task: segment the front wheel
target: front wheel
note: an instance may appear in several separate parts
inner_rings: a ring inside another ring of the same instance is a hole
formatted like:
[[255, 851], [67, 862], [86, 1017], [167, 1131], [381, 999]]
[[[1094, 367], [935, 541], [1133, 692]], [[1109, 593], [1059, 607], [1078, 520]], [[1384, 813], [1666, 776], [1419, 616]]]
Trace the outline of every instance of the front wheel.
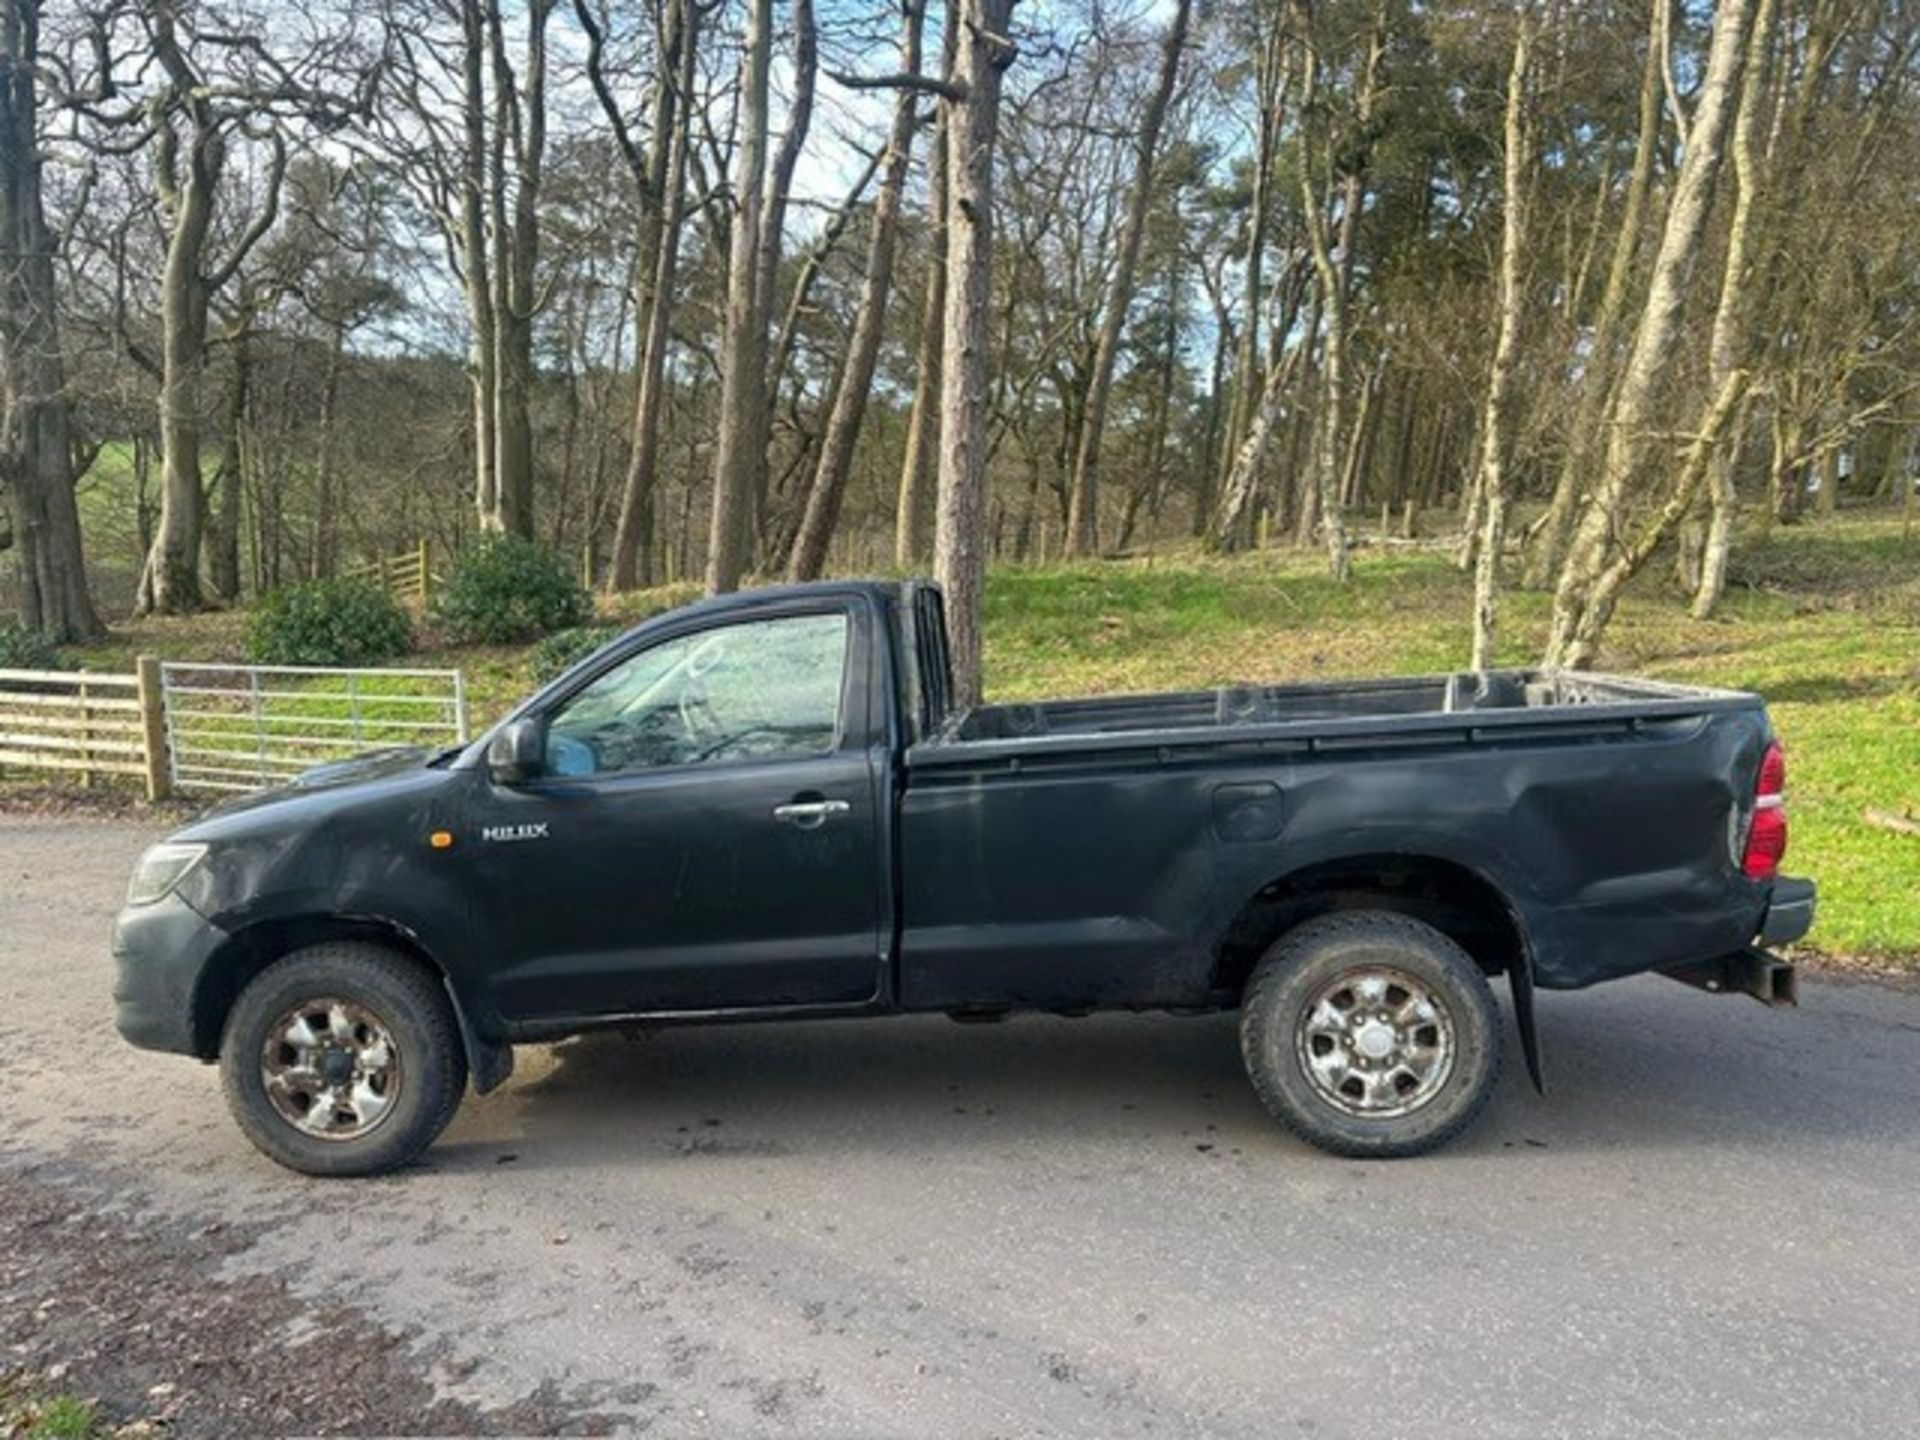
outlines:
[[1450, 939], [1417, 919], [1379, 910], [1322, 915], [1281, 936], [1257, 965], [1244, 995], [1240, 1027], [1243, 1057], [1255, 1089], [1268, 1111], [1304, 1140], [1339, 1155], [1389, 1158], [1423, 1153], [1446, 1143], [1469, 1124], [1492, 1095], [1502, 1054], [1499, 1016], [1489, 985], [1476, 963]]
[[329, 942], [299, 950], [269, 965], [240, 994], [225, 1025], [220, 1060], [227, 1103], [242, 1132], [270, 1159], [305, 1174], [340, 1177], [371, 1175], [398, 1168], [425, 1150], [446, 1126], [460, 1103], [467, 1079], [466, 1057], [450, 1000], [438, 979], [408, 957], [368, 942]]

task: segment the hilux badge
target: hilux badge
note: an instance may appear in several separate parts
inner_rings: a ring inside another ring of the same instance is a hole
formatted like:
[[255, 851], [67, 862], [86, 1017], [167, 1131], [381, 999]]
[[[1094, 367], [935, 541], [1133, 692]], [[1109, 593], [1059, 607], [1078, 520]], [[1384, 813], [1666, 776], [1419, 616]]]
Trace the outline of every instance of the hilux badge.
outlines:
[[549, 838], [548, 823], [537, 823], [482, 827], [481, 834], [483, 841], [522, 841]]

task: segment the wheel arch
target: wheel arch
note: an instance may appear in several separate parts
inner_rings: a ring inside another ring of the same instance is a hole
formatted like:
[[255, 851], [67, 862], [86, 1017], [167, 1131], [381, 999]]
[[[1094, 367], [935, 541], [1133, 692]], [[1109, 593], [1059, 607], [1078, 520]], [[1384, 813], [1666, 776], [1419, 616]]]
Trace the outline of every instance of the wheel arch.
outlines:
[[217, 1058], [226, 1021], [240, 993], [268, 964], [308, 946], [333, 941], [369, 941], [404, 956], [433, 975], [442, 985], [454, 1011], [476, 1093], [486, 1093], [504, 1081], [512, 1069], [512, 1053], [509, 1045], [484, 1039], [474, 1027], [469, 1012], [447, 966], [409, 928], [385, 917], [309, 913], [266, 918], [237, 930], [211, 956], [198, 977], [192, 999], [192, 1040], [194, 1053], [203, 1059]]
[[1283, 934], [1315, 916], [1345, 910], [1381, 909], [1423, 920], [1459, 945], [1490, 976], [1507, 975], [1529, 1074], [1538, 1088], [1544, 1089], [1533, 1010], [1533, 952], [1525, 918], [1507, 893], [1478, 866], [1431, 853], [1367, 852], [1319, 859], [1279, 875], [1250, 895], [1231, 919], [1214, 951], [1212, 981], [1214, 991], [1238, 997], [1263, 953]]

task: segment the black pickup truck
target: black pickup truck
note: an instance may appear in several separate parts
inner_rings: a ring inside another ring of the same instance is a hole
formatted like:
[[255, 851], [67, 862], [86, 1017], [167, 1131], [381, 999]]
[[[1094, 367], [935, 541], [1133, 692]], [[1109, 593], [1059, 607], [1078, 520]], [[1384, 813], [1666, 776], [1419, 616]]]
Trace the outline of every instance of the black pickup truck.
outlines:
[[1786, 840], [1783, 756], [1755, 695], [1588, 675], [1504, 672], [954, 708], [940, 592], [925, 584], [831, 583], [748, 592], [690, 606], [645, 623], [573, 667], [472, 745], [438, 754], [398, 750], [316, 769], [291, 788], [227, 804], [155, 847], [140, 861], [114, 935], [119, 1029], [133, 1044], [219, 1060], [232, 1114], [266, 1155], [310, 1174], [368, 1174], [401, 1165], [433, 1142], [471, 1082], [483, 1094], [508, 1076], [514, 1044], [654, 1023], [932, 1012], [985, 1021], [1020, 1011], [1239, 1010], [1243, 1060], [1265, 1106], [1307, 1141], [1346, 1155], [1395, 1156], [1431, 1149], [1466, 1127], [1493, 1090], [1503, 1041], [1490, 978], [1506, 976], [1528, 1069], [1540, 1081], [1532, 995], [1657, 969], [1708, 988], [1791, 1002], [1793, 971], [1759, 947], [1797, 940], [1812, 922], [1814, 886], [1777, 875]]

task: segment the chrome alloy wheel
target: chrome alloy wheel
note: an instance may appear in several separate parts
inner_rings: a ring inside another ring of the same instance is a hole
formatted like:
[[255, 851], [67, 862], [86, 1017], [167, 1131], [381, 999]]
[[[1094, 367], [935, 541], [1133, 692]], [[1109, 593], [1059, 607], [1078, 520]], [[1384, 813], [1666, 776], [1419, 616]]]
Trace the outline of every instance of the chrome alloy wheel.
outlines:
[[1345, 972], [1326, 985], [1300, 1013], [1295, 1038], [1299, 1064], [1318, 1094], [1345, 1114], [1368, 1119], [1386, 1119], [1407, 1115], [1431, 1101], [1444, 1086], [1453, 1068], [1456, 1050], [1455, 1029], [1446, 1006], [1434, 991], [1404, 971], [1385, 967], [1364, 967]]
[[280, 1117], [302, 1133], [328, 1140], [353, 1140], [369, 1134], [387, 1117], [399, 1096], [403, 1076], [400, 1053], [386, 1025], [366, 1007], [338, 998], [318, 997], [289, 1008], [268, 1028], [261, 1052], [261, 1078], [267, 1096]]

